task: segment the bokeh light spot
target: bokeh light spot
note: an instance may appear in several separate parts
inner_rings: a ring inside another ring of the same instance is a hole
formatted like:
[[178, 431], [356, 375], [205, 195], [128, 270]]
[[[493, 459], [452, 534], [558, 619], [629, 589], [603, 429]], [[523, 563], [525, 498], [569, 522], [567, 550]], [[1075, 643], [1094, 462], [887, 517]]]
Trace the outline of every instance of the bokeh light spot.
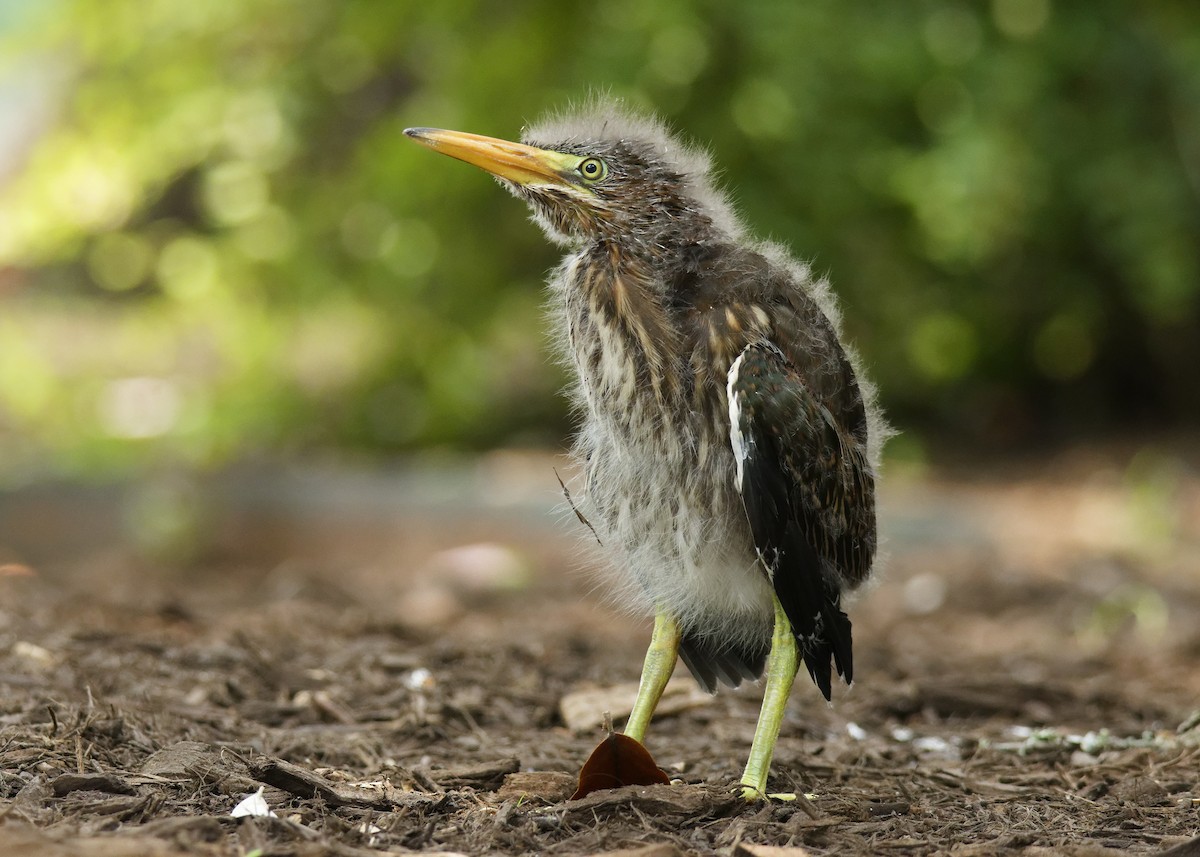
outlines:
[[236, 234], [236, 241], [243, 254], [249, 258], [261, 261], [270, 261], [286, 258], [295, 247], [295, 225], [290, 214], [279, 206], [268, 205], [254, 218], [243, 224]]
[[781, 138], [786, 136], [791, 128], [795, 111], [788, 93], [775, 81], [760, 78], [749, 81], [735, 95], [732, 106], [733, 118], [740, 129], [750, 137]]
[[86, 228], [113, 228], [121, 225], [128, 216], [133, 202], [133, 191], [129, 177], [116, 158], [106, 158], [95, 152], [79, 151], [72, 160], [62, 166], [51, 187], [51, 193], [63, 218], [67, 221]]
[[1049, 0], [993, 0], [993, 17], [998, 28], [1007, 36], [1018, 39], [1026, 39], [1035, 35], [1043, 29], [1049, 18], [1051, 9]]
[[1095, 343], [1091, 331], [1085, 321], [1076, 315], [1064, 313], [1055, 316], [1045, 323], [1036, 335], [1033, 344], [1033, 355], [1040, 371], [1049, 378], [1065, 381], [1081, 376], [1092, 363], [1095, 355]]
[[15, 323], [0, 318], [0, 417], [15, 415], [28, 419], [35, 419], [42, 415], [52, 402], [57, 383], [57, 379], [48, 360], [33, 347], [32, 343], [21, 335], [21, 331]]
[[216, 282], [219, 264], [216, 252], [210, 243], [197, 237], [184, 235], [173, 239], [165, 246], [160, 254], [156, 270], [156, 276], [164, 292], [177, 299], [190, 300], [202, 297], [211, 292]]
[[954, 66], [961, 65], [973, 58], [979, 51], [982, 41], [981, 27], [975, 15], [968, 7], [948, 6], [933, 12], [926, 20], [923, 33], [926, 46], [932, 56], [942, 64]]
[[687, 24], [676, 24], [661, 31], [653, 38], [648, 54], [649, 58], [648, 71], [657, 79], [668, 84], [685, 85], [695, 80], [707, 65], [709, 52], [705, 39], [698, 29]]
[[182, 397], [176, 385], [170, 380], [151, 377], [133, 377], [111, 381], [103, 388], [98, 405], [98, 414], [101, 424], [107, 433], [115, 437], [133, 439], [153, 438], [166, 434], [176, 425], [182, 405]]
[[226, 143], [234, 154], [243, 159], [264, 161], [278, 155], [285, 141], [285, 122], [275, 98], [271, 93], [263, 90], [256, 90], [240, 95], [231, 102], [225, 113], [222, 130]]
[[349, 209], [343, 218], [341, 224], [341, 236], [342, 244], [349, 253], [361, 259], [376, 259], [393, 249], [399, 238], [399, 230], [392, 214], [386, 207], [374, 202], [360, 202]]
[[917, 323], [910, 334], [908, 345], [909, 356], [914, 366], [929, 379], [940, 381], [951, 380], [964, 376], [972, 367], [979, 348], [978, 334], [970, 322], [958, 315], [947, 311], [937, 311], [926, 316]]
[[203, 190], [203, 198], [206, 209], [216, 222], [226, 225], [242, 223], [259, 215], [269, 201], [269, 188], [265, 175], [253, 163], [246, 161], [233, 161], [217, 165], [206, 173]]
[[414, 278], [423, 276], [431, 270], [439, 255], [440, 243], [436, 232], [425, 220], [415, 219], [405, 219], [397, 223], [398, 239], [387, 256], [388, 267], [401, 277]]
[[154, 252], [150, 242], [137, 233], [118, 232], [103, 234], [96, 239], [87, 256], [88, 269], [94, 281], [103, 288], [112, 291], [124, 291], [134, 288], [144, 280], [150, 269]]

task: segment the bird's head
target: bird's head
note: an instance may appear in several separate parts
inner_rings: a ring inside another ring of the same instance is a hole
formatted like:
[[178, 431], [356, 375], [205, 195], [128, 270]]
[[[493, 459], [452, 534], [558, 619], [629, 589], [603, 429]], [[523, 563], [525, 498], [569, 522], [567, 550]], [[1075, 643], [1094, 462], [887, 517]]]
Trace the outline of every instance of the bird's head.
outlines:
[[715, 232], [734, 232], [734, 220], [725, 201], [711, 184], [707, 157], [676, 142], [656, 120], [628, 112], [613, 102], [600, 102], [571, 114], [558, 116], [525, 130], [521, 144], [454, 131], [415, 127], [404, 132], [421, 144], [489, 171], [515, 195], [526, 201], [552, 241], [571, 246], [602, 240], [613, 241], [634, 252], [669, 252], [673, 245], [701, 240]]

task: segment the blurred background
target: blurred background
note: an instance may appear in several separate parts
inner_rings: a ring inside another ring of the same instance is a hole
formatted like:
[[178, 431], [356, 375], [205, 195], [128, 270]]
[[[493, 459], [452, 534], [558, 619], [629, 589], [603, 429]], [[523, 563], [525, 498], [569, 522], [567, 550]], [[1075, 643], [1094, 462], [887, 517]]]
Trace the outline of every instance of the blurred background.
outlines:
[[[31, 499], [46, 485], [104, 486], [132, 479], [140, 487], [112, 513], [153, 550], [186, 551], [200, 528], [192, 475], [241, 470], [240, 492], [252, 492], [261, 462], [347, 462], [365, 470], [499, 449], [562, 451], [571, 427], [544, 326], [542, 280], [558, 257], [517, 203], [476, 170], [436, 157], [403, 139], [403, 127], [424, 124], [516, 138], [523, 124], [599, 89], [656, 112], [710, 151], [751, 232], [783, 242], [832, 278], [848, 327], [901, 435], [889, 450], [894, 462], [913, 467], [1121, 440], [1115, 483], [1172, 510], [1200, 418], [1200, 5], [1184, 3], [922, 2], [904, 4], [602, 0], [571, 10], [556, 2], [275, 0], [209, 3], [192, 0], [0, 0], [0, 489], [22, 499], [5, 524], [10, 545], [46, 517]], [[522, 472], [518, 453], [490, 454], [493, 471]], [[328, 481], [290, 486], [289, 496], [319, 494]], [[495, 491], [488, 480], [463, 488], [471, 497]]]
[[[204, 779], [163, 794], [97, 795], [87, 783], [146, 783], [149, 750], [203, 740], [224, 760], [268, 752], [347, 782], [510, 754], [535, 771], [574, 770], [596, 736], [565, 729], [567, 694], [635, 680], [650, 630], [642, 617], [620, 616], [591, 576], [593, 539], [563, 501], [571, 420], [544, 315], [544, 277], [560, 258], [519, 204], [480, 171], [413, 145], [402, 129], [428, 125], [515, 139], [525, 124], [599, 90], [657, 114], [709, 151], [751, 234], [781, 242], [833, 282], [852, 339], [895, 427], [880, 492], [881, 572], [852, 607], [860, 688], [828, 707], [799, 687], [780, 741], [786, 791], [828, 780], [830, 792], [811, 828], [803, 812], [783, 832], [846, 854], [836, 835], [862, 837], [863, 846], [991, 837], [997, 852], [1072, 834], [1081, 842], [1147, 849], [1196, 830], [1200, 620], [1200, 1], [1026, 0], [591, 0], [0, 0], [0, 796], [10, 821], [124, 835], [155, 814], [213, 823], [206, 794], [242, 781], [203, 761]], [[734, 777], [754, 725], [754, 688], [712, 699], [656, 733], [662, 760], [703, 777]], [[340, 816], [323, 805], [303, 822], [343, 841], [457, 849], [456, 828], [482, 853], [482, 827], [417, 810]], [[534, 827], [521, 799], [496, 811], [495, 836]], [[210, 826], [171, 827], [169, 850], [212, 847]], [[705, 831], [725, 850], [764, 824]], [[288, 849], [316, 847], [288, 808]]]

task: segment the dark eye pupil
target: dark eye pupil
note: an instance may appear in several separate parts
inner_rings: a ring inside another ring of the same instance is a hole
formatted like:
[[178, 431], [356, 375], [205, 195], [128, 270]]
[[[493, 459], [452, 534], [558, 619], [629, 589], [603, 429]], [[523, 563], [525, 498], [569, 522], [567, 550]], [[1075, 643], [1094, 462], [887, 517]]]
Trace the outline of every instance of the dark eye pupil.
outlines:
[[598, 171], [598, 165], [594, 162], [589, 162], [585, 164], [585, 170], [588, 174], [593, 175]]

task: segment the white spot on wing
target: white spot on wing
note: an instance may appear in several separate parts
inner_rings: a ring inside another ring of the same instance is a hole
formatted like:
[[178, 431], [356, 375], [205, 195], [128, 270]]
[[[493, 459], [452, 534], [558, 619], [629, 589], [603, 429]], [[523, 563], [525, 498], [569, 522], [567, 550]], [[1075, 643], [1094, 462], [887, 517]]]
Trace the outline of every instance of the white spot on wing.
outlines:
[[741, 413], [741, 402], [734, 389], [739, 379], [739, 374], [742, 362], [749, 348], [747, 347], [739, 355], [730, 368], [727, 378], [727, 395], [730, 419], [730, 439], [735, 461], [736, 469], [735, 486], [740, 494], [742, 490], [744, 474], [744, 463], [749, 457], [750, 452], [749, 447], [740, 429]]

